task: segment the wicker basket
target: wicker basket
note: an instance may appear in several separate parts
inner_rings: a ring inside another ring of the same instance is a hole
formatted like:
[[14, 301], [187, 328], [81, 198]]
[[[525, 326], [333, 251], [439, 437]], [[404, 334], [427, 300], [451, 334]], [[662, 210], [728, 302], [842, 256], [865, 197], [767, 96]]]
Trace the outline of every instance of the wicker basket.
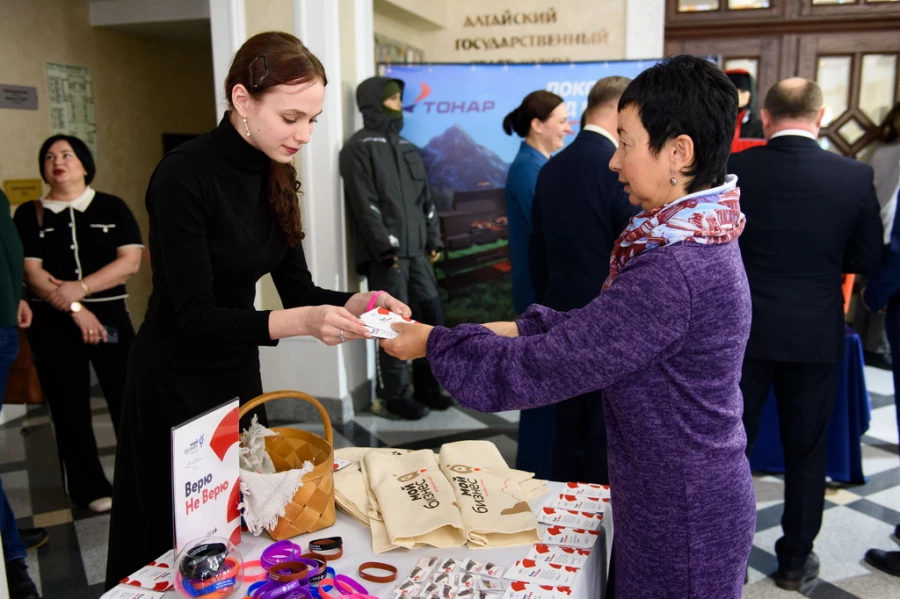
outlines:
[[254, 408], [269, 401], [282, 398], [293, 398], [307, 401], [316, 407], [324, 423], [325, 439], [307, 431], [283, 427], [271, 428], [278, 436], [265, 438], [267, 452], [271, 458], [278, 472], [302, 467], [304, 461], [311, 461], [314, 466], [313, 471], [303, 476], [303, 483], [273, 530], [266, 531], [272, 539], [278, 541], [327, 528], [335, 523], [335, 511], [333, 473], [334, 456], [332, 426], [328, 415], [320, 402], [308, 394], [296, 391], [277, 391], [258, 396], [239, 408], [241, 418]]

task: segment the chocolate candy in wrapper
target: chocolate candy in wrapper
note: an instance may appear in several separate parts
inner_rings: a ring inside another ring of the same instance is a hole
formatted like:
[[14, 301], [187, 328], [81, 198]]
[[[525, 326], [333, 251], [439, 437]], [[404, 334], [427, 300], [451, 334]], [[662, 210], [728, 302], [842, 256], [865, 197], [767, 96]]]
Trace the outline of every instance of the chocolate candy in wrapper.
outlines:
[[407, 578], [412, 581], [419, 582], [427, 580], [431, 576], [434, 571], [438, 561], [438, 558], [434, 557], [426, 557], [420, 559]]
[[477, 589], [493, 591], [503, 591], [507, 585], [505, 582], [484, 576], [477, 576]]
[[419, 596], [422, 590], [422, 585], [416, 583], [410, 580], [407, 580], [398, 585], [393, 594], [393, 599], [404, 599], [413, 598]]
[[484, 563], [484, 567], [480, 574], [494, 578], [501, 578], [506, 570], [502, 567], [498, 566], [495, 564], [489, 562], [485, 564]]
[[457, 594], [457, 599], [497, 599], [500, 595], [492, 594], [486, 591], [469, 588], [460, 590]]
[[472, 572], [463, 570], [461, 567], [452, 575], [452, 583], [454, 587], [478, 588], [478, 576]]
[[457, 594], [456, 590], [451, 586], [444, 584], [430, 583], [422, 591], [421, 596], [425, 596], [431, 599], [455, 599]]
[[437, 571], [434, 575], [431, 581], [436, 584], [441, 584], [450, 585], [453, 581], [453, 577], [450, 573], [443, 571]]
[[446, 558], [438, 563], [437, 569], [444, 572], [451, 573], [458, 567], [459, 562], [451, 558]]

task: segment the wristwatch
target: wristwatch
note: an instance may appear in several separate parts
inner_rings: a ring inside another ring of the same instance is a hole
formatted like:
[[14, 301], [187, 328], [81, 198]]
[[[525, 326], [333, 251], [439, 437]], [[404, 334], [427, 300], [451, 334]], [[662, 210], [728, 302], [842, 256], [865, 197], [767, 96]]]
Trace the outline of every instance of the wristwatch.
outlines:
[[76, 301], [71, 303], [70, 306], [69, 312], [72, 313], [76, 313], [82, 310], [83, 307], [81, 303]]

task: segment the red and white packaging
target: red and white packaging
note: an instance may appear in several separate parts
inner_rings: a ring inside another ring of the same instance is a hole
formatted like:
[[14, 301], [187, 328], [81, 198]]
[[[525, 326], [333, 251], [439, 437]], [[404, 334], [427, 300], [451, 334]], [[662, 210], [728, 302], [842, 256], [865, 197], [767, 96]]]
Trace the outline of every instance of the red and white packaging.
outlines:
[[539, 512], [537, 518], [539, 523], [550, 525], [560, 525], [575, 528], [580, 528], [590, 530], [599, 530], [602, 525], [603, 513], [582, 512], [549, 507], [544, 507]]
[[599, 537], [599, 531], [591, 531], [584, 529], [578, 529], [559, 526], [550, 526], [543, 531], [542, 540], [542, 544], [553, 545], [560, 545], [568, 547], [583, 548], [591, 548]]
[[565, 494], [559, 494], [554, 500], [550, 507], [558, 508], [577, 511], [601, 513], [605, 511], [606, 505], [610, 502], [609, 498], [598, 497], [580, 496]]
[[508, 569], [504, 577], [505, 579], [533, 582], [555, 586], [573, 586], [580, 569], [573, 566], [565, 566], [548, 562], [525, 559], [516, 561], [514, 565]]
[[120, 584], [139, 587], [145, 589], [156, 591], [167, 591], [173, 588], [174, 572], [172, 569], [153, 566], [145, 566], [136, 572], [120, 581]]
[[578, 496], [586, 496], [604, 498], [610, 498], [610, 487], [607, 485], [603, 485], [587, 483], [582, 483], [571, 482], [566, 483], [565, 492], [566, 494]]
[[163, 568], [172, 568], [175, 560], [174, 550], [170, 550], [149, 564], [148, 565]]
[[543, 544], [534, 544], [526, 557], [526, 558], [538, 561], [543, 561], [563, 565], [574, 566], [580, 568], [586, 564], [591, 554], [591, 550], [578, 548], [555, 546]]
[[513, 581], [501, 599], [572, 599], [573, 595], [571, 587], [554, 586], [550, 585], [539, 585], [535, 583], [518, 581]]
[[360, 316], [362, 323], [375, 338], [394, 339], [400, 334], [391, 327], [395, 323], [404, 323], [413, 324], [415, 321], [390, 311], [384, 308], [376, 308]]

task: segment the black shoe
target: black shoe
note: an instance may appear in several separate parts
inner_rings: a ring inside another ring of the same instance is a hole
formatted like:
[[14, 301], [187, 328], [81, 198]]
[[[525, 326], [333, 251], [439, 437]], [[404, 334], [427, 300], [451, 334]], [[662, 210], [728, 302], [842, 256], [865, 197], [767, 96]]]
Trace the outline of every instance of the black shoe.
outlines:
[[48, 534], [44, 528], [24, 528], [18, 530], [19, 537], [28, 550], [35, 549], [45, 544], [48, 539]]
[[892, 370], [892, 360], [889, 355], [871, 352], [864, 352], [864, 361], [866, 365], [885, 370]]
[[432, 409], [442, 411], [447, 409], [455, 405], [455, 402], [449, 394], [443, 392], [441, 393], [424, 395], [421, 397], [415, 396], [416, 401]]
[[404, 398], [384, 402], [384, 408], [390, 413], [408, 420], [420, 420], [429, 414], [429, 409], [412, 398]]
[[818, 577], [819, 571], [819, 560], [815, 552], [811, 552], [802, 568], [795, 570], [785, 570], [779, 567], [775, 578], [776, 584], [779, 588], [796, 591], [800, 590], [804, 585]]
[[900, 551], [887, 551], [876, 549], [869, 549], [865, 555], [865, 561], [872, 566], [884, 572], [894, 576], [900, 577]]
[[10, 599], [40, 599], [35, 585], [28, 573], [25, 560], [20, 558], [11, 560], [5, 564], [6, 568], [7, 581]]

